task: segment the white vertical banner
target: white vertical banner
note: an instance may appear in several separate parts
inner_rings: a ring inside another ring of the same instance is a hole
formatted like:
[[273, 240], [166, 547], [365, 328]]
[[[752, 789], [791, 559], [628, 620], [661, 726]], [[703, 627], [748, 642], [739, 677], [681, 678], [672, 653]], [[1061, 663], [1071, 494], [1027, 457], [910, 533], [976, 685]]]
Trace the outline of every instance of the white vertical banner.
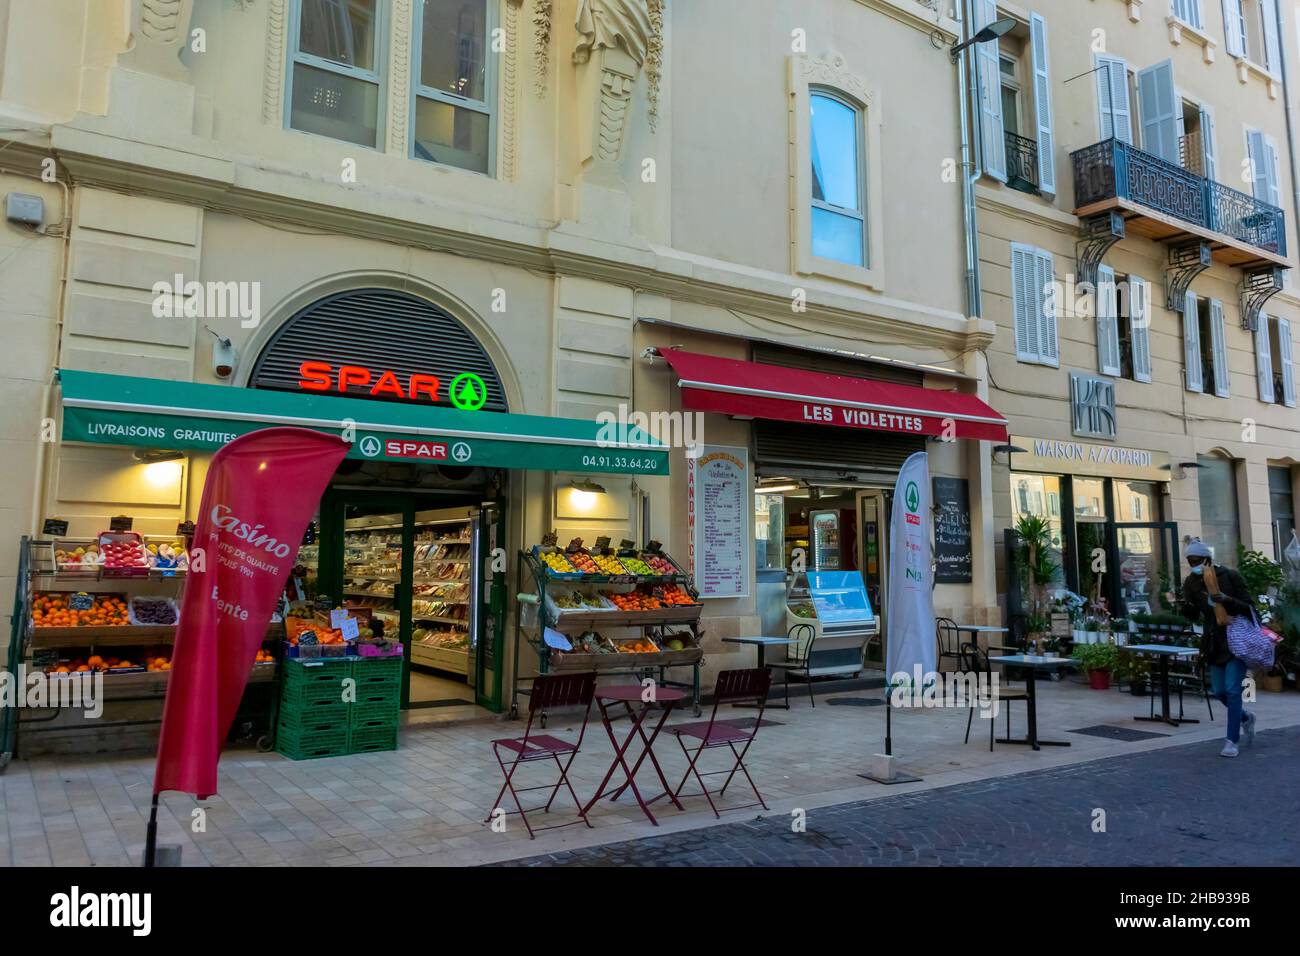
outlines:
[[934, 573], [932, 557], [933, 523], [931, 483], [926, 452], [916, 452], [905, 461], [898, 475], [892, 506], [889, 565], [887, 656], [886, 675], [892, 686], [898, 675], [904, 675], [908, 684], [912, 683], [918, 667], [923, 682], [936, 671], [936, 629], [933, 596]]
[[698, 458], [688, 460], [688, 522], [691, 528], [692, 569], [697, 590], [700, 598], [736, 598], [749, 596], [749, 582], [752, 571], [750, 523], [753, 509], [753, 497], [748, 448], [704, 445]]

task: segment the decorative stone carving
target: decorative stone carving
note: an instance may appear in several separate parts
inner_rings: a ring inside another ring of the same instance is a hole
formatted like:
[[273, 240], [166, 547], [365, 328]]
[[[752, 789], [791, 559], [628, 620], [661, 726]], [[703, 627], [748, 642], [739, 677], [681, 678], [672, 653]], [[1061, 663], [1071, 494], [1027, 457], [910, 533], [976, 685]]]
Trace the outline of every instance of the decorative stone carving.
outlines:
[[875, 91], [869, 87], [864, 79], [850, 72], [846, 65], [846, 59], [841, 53], [831, 51], [820, 57], [801, 56], [797, 61], [800, 74], [807, 83], [824, 85], [839, 89], [849, 93], [866, 105], [869, 109], [875, 107]]
[[607, 162], [616, 162], [621, 159], [631, 97], [640, 71], [645, 65], [655, 87], [651, 104], [652, 121], [657, 120], [657, 85], [662, 62], [662, 0], [638, 0], [579, 0], [575, 23], [578, 39], [572, 58], [576, 64], [590, 64], [599, 70], [595, 133], [588, 156]]
[[500, 133], [501, 174], [504, 179], [512, 181], [517, 177], [518, 108], [519, 86], [518, 73], [520, 33], [519, 28], [519, 10], [523, 0], [507, 0], [505, 7], [505, 50], [502, 71], [502, 117]]
[[282, 110], [283, 76], [286, 68], [285, 55], [286, 0], [268, 0], [264, 69], [262, 116], [263, 122], [277, 125], [281, 122]]
[[408, 151], [407, 132], [411, 90], [410, 72], [411, 28], [412, 19], [411, 0], [393, 0], [392, 10], [391, 51], [391, 76], [388, 99], [387, 150], [390, 154], [405, 155]]
[[579, 0], [576, 21], [576, 27], [579, 37], [573, 56], [574, 63], [586, 63], [594, 50], [621, 48], [633, 59], [638, 68], [644, 64], [648, 52], [652, 30], [648, 11], [643, 0]]
[[545, 94], [549, 62], [549, 54], [552, 19], [552, 0], [534, 0], [534, 11], [533, 16], [535, 49], [535, 93], [540, 98]]
[[188, 69], [181, 63], [179, 56], [188, 39], [194, 0], [132, 0], [130, 48], [119, 59], [120, 64], [132, 70], [180, 80], [188, 79]]

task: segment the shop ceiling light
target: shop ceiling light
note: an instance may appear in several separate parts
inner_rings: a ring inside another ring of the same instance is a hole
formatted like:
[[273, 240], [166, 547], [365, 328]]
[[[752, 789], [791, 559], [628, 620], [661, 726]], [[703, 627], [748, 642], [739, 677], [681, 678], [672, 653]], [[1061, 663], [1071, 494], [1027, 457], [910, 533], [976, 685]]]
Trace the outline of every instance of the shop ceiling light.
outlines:
[[789, 492], [801, 490], [802, 486], [796, 483], [787, 483], [775, 485], [758, 485], [757, 492], [767, 494]]
[[133, 458], [138, 462], [149, 464], [181, 460], [185, 455], [179, 451], [173, 451], [142, 449], [137, 449], [133, 454]]
[[581, 480], [575, 480], [570, 483], [570, 487], [579, 491], [586, 492], [592, 494], [606, 494], [605, 487], [589, 479], [583, 479]]

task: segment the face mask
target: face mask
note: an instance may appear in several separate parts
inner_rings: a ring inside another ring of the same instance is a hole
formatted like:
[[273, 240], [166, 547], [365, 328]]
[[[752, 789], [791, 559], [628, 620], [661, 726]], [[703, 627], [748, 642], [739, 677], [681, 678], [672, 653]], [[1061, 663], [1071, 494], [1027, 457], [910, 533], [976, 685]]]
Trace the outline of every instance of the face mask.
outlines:
[[1191, 573], [1198, 575], [1203, 575], [1204, 565], [1197, 565], [1191, 567]]

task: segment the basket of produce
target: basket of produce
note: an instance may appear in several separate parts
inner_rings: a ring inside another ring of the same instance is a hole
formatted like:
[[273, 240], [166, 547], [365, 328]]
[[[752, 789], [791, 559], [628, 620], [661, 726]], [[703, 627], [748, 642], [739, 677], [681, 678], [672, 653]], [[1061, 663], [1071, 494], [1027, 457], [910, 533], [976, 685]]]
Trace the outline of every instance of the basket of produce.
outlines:
[[685, 573], [674, 561], [663, 552], [643, 551], [639, 557], [651, 570], [651, 574], [664, 577], [684, 577]]
[[557, 589], [547, 589], [546, 596], [547, 609], [554, 618], [561, 618], [568, 614], [573, 615], [616, 610], [615, 605], [606, 598], [596, 593], [588, 593], [575, 589]]
[[35, 629], [61, 629], [94, 626], [126, 626], [129, 622], [127, 606], [123, 594], [53, 593], [36, 593], [32, 602], [32, 624]]
[[355, 643], [355, 649], [358, 656], [365, 657], [401, 657], [404, 652], [404, 645], [399, 642], [391, 642], [384, 640], [370, 641], [362, 640]]
[[128, 619], [130, 624], [138, 626], [164, 626], [175, 625], [179, 618], [179, 610], [174, 600], [164, 596], [136, 596], [131, 598], [128, 604]]
[[618, 656], [618, 666], [628, 666], [635, 667], [643, 664], [648, 665], [662, 663], [661, 649], [650, 637], [639, 637], [635, 638], [619, 639], [611, 641]]
[[553, 648], [550, 659], [550, 669], [554, 671], [590, 670], [603, 666], [609, 666], [615, 657], [615, 649], [610, 641], [594, 631], [588, 631], [579, 636], [571, 638], [572, 651], [564, 651]]
[[140, 576], [148, 574], [150, 565], [147, 551], [143, 544], [141, 534], [134, 532], [106, 532], [98, 534], [98, 547], [102, 558], [101, 567], [106, 575], [115, 576]]
[[580, 578], [583, 572], [565, 553], [557, 549], [543, 549], [539, 546], [534, 546], [533, 554], [547, 570], [548, 576], [563, 579], [573, 579]]
[[656, 586], [652, 585], [642, 585], [632, 590], [625, 592], [601, 591], [602, 595], [608, 599], [621, 611], [632, 613], [648, 613], [658, 620], [673, 621], [693, 621], [699, 617], [702, 607], [699, 601], [679, 585]]
[[96, 572], [102, 560], [98, 545], [93, 541], [84, 544], [71, 541], [56, 541], [53, 545], [53, 555], [55, 570], [62, 573], [83, 572]]
[[661, 649], [660, 663], [671, 664], [692, 664], [702, 659], [703, 652], [693, 633], [689, 631], [674, 631], [663, 633], [654, 633], [654, 639]]

